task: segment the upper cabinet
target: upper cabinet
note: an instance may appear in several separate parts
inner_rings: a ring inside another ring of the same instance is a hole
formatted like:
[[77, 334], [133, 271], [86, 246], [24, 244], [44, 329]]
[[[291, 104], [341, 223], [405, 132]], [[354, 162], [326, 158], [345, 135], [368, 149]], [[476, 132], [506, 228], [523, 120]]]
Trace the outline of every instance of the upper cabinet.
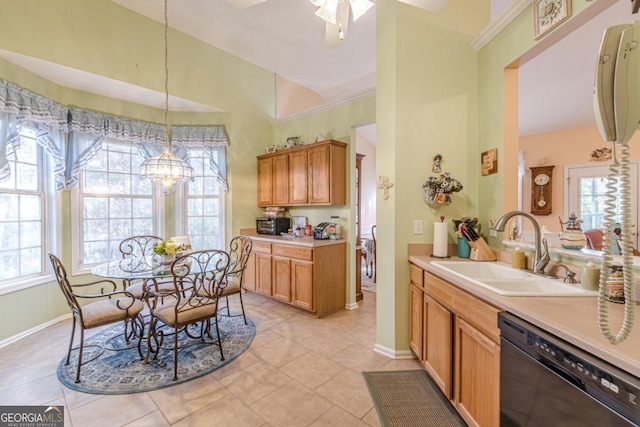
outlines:
[[346, 205], [346, 144], [338, 141], [328, 140], [316, 143], [283, 150], [273, 153], [258, 156], [258, 207], [272, 206], [329, 205]]

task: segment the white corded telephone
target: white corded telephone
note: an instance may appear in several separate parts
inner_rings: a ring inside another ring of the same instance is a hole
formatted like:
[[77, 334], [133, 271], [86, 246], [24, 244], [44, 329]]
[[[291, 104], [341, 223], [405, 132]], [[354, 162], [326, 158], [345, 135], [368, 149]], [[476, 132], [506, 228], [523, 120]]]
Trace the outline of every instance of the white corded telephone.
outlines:
[[[629, 334], [634, 323], [635, 307], [635, 289], [633, 275], [633, 255], [631, 221], [631, 184], [629, 154], [629, 141], [638, 128], [640, 121], [640, 20], [632, 24], [617, 25], [606, 29], [601, 43], [594, 84], [594, 108], [597, 125], [604, 139], [613, 142], [612, 152], [613, 156], [608, 177], [604, 226], [605, 230], [604, 252], [600, 278], [598, 306], [599, 326], [604, 336], [613, 344], [621, 343]], [[615, 242], [614, 230], [617, 199], [616, 191], [619, 187], [620, 192], [621, 224], [622, 234], [620, 242], [622, 256], [625, 302], [624, 319], [620, 331], [615, 335], [610, 331], [606, 286], [613, 262], [613, 246]], [[616, 145], [620, 148], [618, 157], [616, 151]]]

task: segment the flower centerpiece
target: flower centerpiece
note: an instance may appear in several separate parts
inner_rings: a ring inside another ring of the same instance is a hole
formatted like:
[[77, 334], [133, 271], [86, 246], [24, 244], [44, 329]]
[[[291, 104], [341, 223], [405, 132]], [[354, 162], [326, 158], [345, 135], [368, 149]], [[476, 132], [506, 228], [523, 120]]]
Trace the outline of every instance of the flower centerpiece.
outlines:
[[451, 193], [458, 192], [464, 188], [461, 183], [447, 172], [436, 176], [430, 176], [423, 185], [424, 193], [424, 199], [430, 207], [437, 208], [451, 204]]
[[169, 265], [173, 263], [178, 248], [175, 242], [171, 240], [167, 240], [165, 241], [161, 241], [153, 245], [153, 252], [161, 257], [160, 265]]

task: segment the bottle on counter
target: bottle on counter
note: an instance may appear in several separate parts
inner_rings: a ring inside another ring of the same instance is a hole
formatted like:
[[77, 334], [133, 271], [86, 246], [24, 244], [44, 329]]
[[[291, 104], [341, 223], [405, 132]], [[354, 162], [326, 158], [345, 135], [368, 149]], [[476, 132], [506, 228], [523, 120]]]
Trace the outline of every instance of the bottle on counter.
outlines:
[[307, 224], [305, 227], [304, 234], [307, 237], [312, 237], [312, 235], [313, 233], [311, 224]]
[[329, 239], [336, 240], [340, 238], [339, 221], [339, 217], [337, 216], [331, 216], [330, 222], [329, 225]]
[[615, 265], [611, 267], [611, 272], [609, 277], [606, 283], [606, 291], [605, 298], [611, 302], [624, 304], [625, 303], [623, 270], [622, 266]]
[[517, 246], [513, 252], [512, 251], [511, 258], [511, 263], [513, 268], [522, 269], [526, 268], [526, 262], [525, 258], [524, 251], [522, 250], [518, 247]]
[[600, 268], [594, 264], [592, 260], [589, 260], [585, 267], [583, 267], [581, 274], [581, 280], [582, 288], [590, 290], [599, 290], [600, 272]]

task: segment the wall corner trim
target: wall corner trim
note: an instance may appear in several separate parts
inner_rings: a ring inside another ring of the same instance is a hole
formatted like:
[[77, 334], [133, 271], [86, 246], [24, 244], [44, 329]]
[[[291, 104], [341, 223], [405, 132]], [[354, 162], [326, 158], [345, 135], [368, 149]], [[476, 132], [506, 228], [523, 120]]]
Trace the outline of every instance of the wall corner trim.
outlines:
[[486, 45], [523, 11], [531, 4], [533, 0], [515, 0], [495, 19], [476, 36], [471, 42], [471, 44], [474, 50], [478, 51]]

